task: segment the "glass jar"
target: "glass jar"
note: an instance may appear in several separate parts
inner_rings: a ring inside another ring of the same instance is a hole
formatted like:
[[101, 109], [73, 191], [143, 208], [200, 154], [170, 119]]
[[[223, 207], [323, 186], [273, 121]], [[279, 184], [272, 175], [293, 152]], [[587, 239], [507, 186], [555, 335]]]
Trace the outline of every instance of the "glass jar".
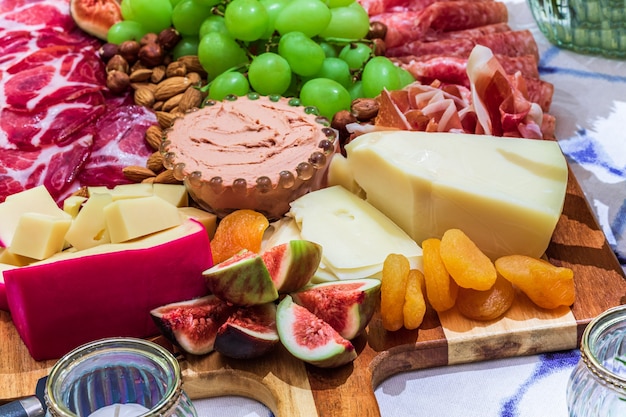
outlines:
[[568, 381], [566, 397], [570, 417], [607, 417], [626, 416], [626, 304], [607, 310], [598, 316], [588, 324], [583, 334], [580, 347], [581, 359], [573, 371]]
[[579, 52], [615, 58], [626, 58], [626, 0], [528, 0], [534, 18], [539, 28], [552, 44]]
[[196, 417], [196, 410], [182, 388], [182, 379], [180, 367], [175, 357], [160, 345], [142, 339], [128, 338], [106, 338], [83, 345], [68, 353], [53, 366], [46, 383], [45, 398], [48, 408], [47, 417], [85, 417], [128, 416]]

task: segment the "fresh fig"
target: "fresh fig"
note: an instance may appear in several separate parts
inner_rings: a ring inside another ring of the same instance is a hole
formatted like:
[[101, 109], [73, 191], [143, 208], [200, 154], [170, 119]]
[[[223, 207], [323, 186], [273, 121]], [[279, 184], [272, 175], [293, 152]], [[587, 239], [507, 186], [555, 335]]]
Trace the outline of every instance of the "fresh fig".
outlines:
[[361, 333], [370, 321], [375, 309], [380, 292], [380, 280], [372, 278], [345, 280], [321, 283], [309, 286], [291, 294], [293, 301], [306, 308], [318, 317], [326, 322], [343, 337], [349, 340], [353, 339]]
[[262, 356], [274, 348], [279, 341], [276, 325], [276, 306], [273, 302], [265, 304], [238, 308], [218, 330], [214, 345], [214, 349], [225, 356], [238, 359], [248, 359]]
[[168, 304], [154, 309], [149, 312], [161, 332], [169, 341], [178, 346], [186, 352], [197, 355], [202, 355], [213, 351], [216, 337], [218, 330], [237, 308], [221, 300], [213, 295], [210, 295], [195, 299]]
[[314, 275], [320, 263], [322, 256], [322, 248], [319, 244], [306, 240], [291, 240], [291, 241], [274, 246], [262, 253], [262, 257], [268, 269], [274, 283], [279, 293], [287, 293], [298, 290], [306, 285]]
[[108, 32], [111, 26], [123, 20], [121, 9], [120, 2], [116, 0], [70, 0], [70, 13], [74, 21], [78, 27], [87, 33], [100, 39], [106, 41]]
[[338, 367], [351, 362], [357, 357], [356, 350], [350, 341], [344, 338], [327, 323], [316, 316], [304, 307], [294, 303], [292, 297], [288, 295], [279, 303], [277, 308], [276, 323], [279, 336], [282, 343], [289, 352], [298, 359], [319, 367], [328, 368]]
[[265, 263], [260, 255], [245, 249], [232, 257], [204, 271], [203, 275], [208, 289], [219, 298], [239, 306], [248, 306], [262, 304], [274, 301], [278, 298], [278, 293]]

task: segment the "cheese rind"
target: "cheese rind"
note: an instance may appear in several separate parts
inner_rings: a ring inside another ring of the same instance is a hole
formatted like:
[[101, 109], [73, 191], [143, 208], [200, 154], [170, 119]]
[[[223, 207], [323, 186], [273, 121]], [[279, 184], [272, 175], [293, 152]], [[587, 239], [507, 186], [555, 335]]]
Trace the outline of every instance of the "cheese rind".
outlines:
[[408, 257], [412, 268], [421, 269], [422, 251], [418, 244], [381, 212], [371, 205], [340, 186], [332, 186], [305, 195], [292, 202], [289, 215], [293, 217], [299, 226], [302, 238], [318, 243], [323, 247], [323, 256], [322, 263], [327, 271], [331, 272], [340, 279], [351, 279], [369, 277], [381, 277], [382, 266], [387, 255], [391, 253], [399, 253]]
[[539, 140], [445, 133], [396, 131], [367, 133], [353, 140], [346, 146], [347, 160], [351, 175], [367, 195], [367, 201], [390, 218], [419, 243], [430, 237], [441, 237], [446, 230], [453, 228], [461, 229], [492, 259], [505, 255], [518, 254], [540, 257], [546, 249], [562, 210], [567, 186], [568, 170], [566, 161], [557, 142]]

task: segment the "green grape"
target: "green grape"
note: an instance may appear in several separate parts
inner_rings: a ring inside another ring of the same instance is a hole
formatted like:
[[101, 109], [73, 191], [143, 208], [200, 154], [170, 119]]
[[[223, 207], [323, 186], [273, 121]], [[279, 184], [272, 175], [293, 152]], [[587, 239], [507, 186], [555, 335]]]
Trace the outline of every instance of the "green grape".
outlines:
[[366, 64], [361, 75], [361, 79], [363, 86], [363, 92], [365, 97], [372, 98], [380, 94], [383, 89], [394, 90], [400, 89], [400, 79], [398, 69], [389, 58], [382, 56], [378, 56], [369, 60]]
[[172, 7], [169, 0], [130, 0], [130, 6], [131, 12], [134, 20], [138, 22], [149, 32], [158, 33], [164, 29], [170, 27], [172, 23]]
[[268, 39], [274, 34], [275, 30], [275, 24], [276, 18], [282, 9], [290, 0], [260, 0], [260, 3], [263, 5], [267, 12], [269, 17], [268, 26], [265, 33], [260, 37], [263, 39]]
[[255, 57], [249, 65], [248, 74], [248, 79], [251, 86], [255, 91], [262, 95], [270, 95], [274, 94], [281, 95], [285, 93], [290, 86], [292, 75], [291, 69], [288, 63], [284, 58], [277, 54], [272, 52], [265, 52]]
[[358, 98], [364, 98], [365, 96], [363, 92], [362, 80], [356, 80], [348, 89], [350, 96], [353, 101]]
[[[217, 5], [221, 3], [223, 1], [221, 0], [192, 0], [199, 5], [207, 7], [212, 7]], [[181, 0], [177, 0], [179, 1]]]
[[300, 99], [303, 105], [308, 106], [316, 106], [322, 116], [332, 119], [335, 113], [341, 110], [349, 110], [351, 105], [351, 98], [347, 89], [337, 82], [333, 80], [325, 78], [316, 78], [308, 81], [303, 85], [300, 94]]
[[177, 59], [183, 56], [192, 55], [198, 55], [198, 51], [199, 39], [195, 36], [184, 36], [176, 45], [172, 51], [173, 58]]
[[347, 6], [355, 2], [355, 0], [325, 0], [325, 2], [328, 6], [329, 8], [342, 7]]
[[134, 16], [131, 7], [131, 0], [122, 0], [121, 4], [120, 5], [120, 9], [122, 16], [124, 20], [134, 20]]
[[331, 17], [330, 9], [321, 0], [292, 0], [284, 6], [276, 18], [275, 25], [276, 30], [282, 35], [294, 31], [299, 31], [312, 38], [322, 32], [326, 27], [330, 21]]
[[405, 69], [400, 67], [396, 67], [399, 75], [400, 83], [400, 88], [402, 88], [416, 81], [415, 77], [408, 71]]
[[278, 54], [287, 60], [292, 71], [296, 74], [304, 76], [310, 76], [318, 72], [322, 66], [325, 58], [325, 53], [321, 46], [301, 32], [294, 31], [281, 36], [278, 46]]
[[228, 95], [244, 96], [249, 92], [250, 86], [247, 78], [242, 73], [235, 71], [228, 71], [219, 75], [211, 82], [208, 97], [214, 100], [223, 100]]
[[320, 41], [319, 44], [322, 48], [324, 50], [326, 58], [327, 57], [337, 57], [338, 55], [338, 51], [336, 47], [332, 44], [328, 42], [322, 41]]
[[172, 6], [173, 9], [178, 3], [180, 3], [181, 0], [170, 0], [170, 2]]
[[226, 34], [230, 34], [229, 33], [224, 20], [224, 17], [220, 15], [211, 15], [205, 19], [199, 29], [198, 37], [201, 38], [207, 34], [211, 32], [218, 32]]
[[127, 40], [140, 40], [144, 36], [147, 31], [137, 22], [129, 20], [124, 20], [114, 24], [110, 27], [107, 33], [107, 41], [115, 44], [119, 44]]
[[222, 33], [216, 32], [211, 32], [204, 36], [200, 41], [198, 45], [198, 58], [201, 64], [208, 74], [208, 80], [210, 81], [220, 74], [229, 69], [243, 65], [249, 61], [245, 50], [231, 37]]
[[336, 81], [346, 88], [349, 88], [352, 84], [352, 76], [348, 64], [340, 58], [332, 57], [327, 57], [323, 62], [321, 69], [312, 78], [327, 78]]
[[199, 33], [200, 27], [206, 18], [212, 15], [211, 9], [212, 8], [197, 4], [194, 0], [181, 0], [174, 8], [172, 11], [172, 22], [175, 29], [182, 35], [192, 35], [197, 36]]
[[355, 43], [351, 43], [343, 47], [338, 56], [342, 59], [347, 62], [351, 70], [357, 70], [363, 68], [364, 64], [373, 55], [372, 50], [367, 44], [359, 42]]
[[269, 23], [269, 15], [263, 5], [257, 0], [232, 0], [227, 6], [224, 13], [224, 18], [227, 29], [234, 38], [244, 41], [254, 41], [259, 39], [266, 33]]
[[325, 30], [318, 35], [323, 38], [335, 38], [352, 40], [356, 40], [365, 38], [369, 31], [370, 25], [368, 12], [358, 3], [355, 2], [350, 5], [346, 6], [331, 8], [331, 19]]

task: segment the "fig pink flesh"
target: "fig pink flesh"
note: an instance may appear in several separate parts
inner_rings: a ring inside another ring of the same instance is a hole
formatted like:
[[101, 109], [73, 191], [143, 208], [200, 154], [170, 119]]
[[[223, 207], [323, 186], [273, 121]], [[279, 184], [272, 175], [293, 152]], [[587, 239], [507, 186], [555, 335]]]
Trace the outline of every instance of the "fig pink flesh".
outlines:
[[353, 349], [352, 344], [341, 336], [328, 324], [305, 308], [296, 304], [292, 307], [295, 318], [293, 332], [299, 343], [311, 349], [328, 344], [328, 340], [334, 340], [336, 343], [344, 345], [347, 349]]
[[312, 313], [321, 318], [333, 327], [333, 329], [344, 329], [347, 324], [349, 311], [349, 307], [355, 304], [361, 304], [365, 299], [365, 292], [357, 290], [363, 285], [355, 284], [341, 287], [346, 291], [339, 291], [334, 287], [319, 288], [318, 290], [309, 292], [303, 291], [297, 295], [298, 302], [309, 309]]
[[159, 333], [150, 313], [153, 308], [174, 302], [206, 295], [207, 291], [202, 272], [212, 265], [210, 247], [206, 230], [196, 221], [189, 221], [178, 227], [187, 228], [176, 239], [145, 248], [90, 255], [13, 269], [4, 273], [8, 302], [12, 317], [18, 332], [35, 360], [56, 359], [78, 346], [89, 341], [111, 336], [148, 337]]

